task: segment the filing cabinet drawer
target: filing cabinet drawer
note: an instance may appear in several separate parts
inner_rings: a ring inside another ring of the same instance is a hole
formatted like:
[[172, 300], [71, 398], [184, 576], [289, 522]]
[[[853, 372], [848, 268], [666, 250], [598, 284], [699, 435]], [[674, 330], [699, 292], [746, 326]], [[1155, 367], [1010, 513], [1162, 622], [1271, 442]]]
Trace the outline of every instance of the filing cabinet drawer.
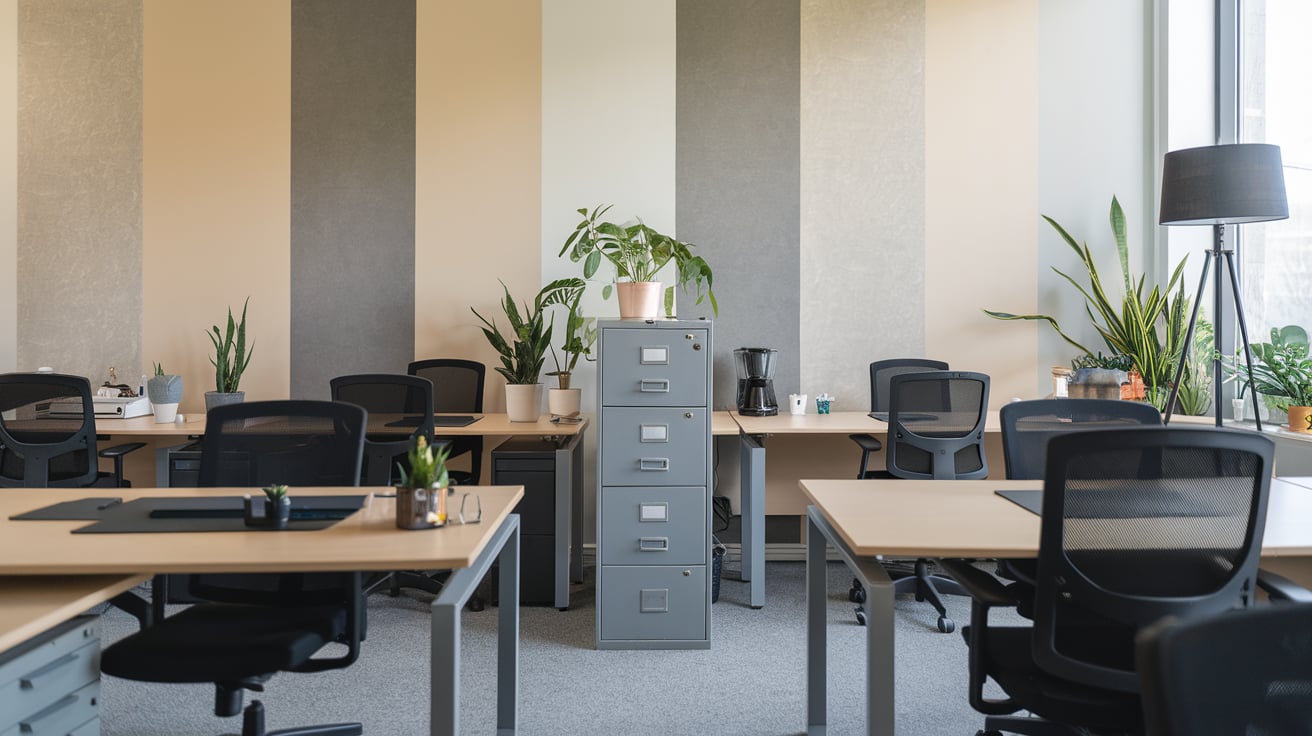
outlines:
[[700, 487], [603, 487], [600, 505], [601, 520], [600, 565], [705, 565], [708, 552], [706, 520], [706, 489]]
[[707, 601], [708, 595], [705, 566], [601, 566], [600, 571], [601, 583], [599, 640], [604, 641], [631, 641], [640, 640], [667, 641], [708, 639]]
[[703, 406], [707, 404], [707, 370], [710, 348], [707, 329], [621, 329], [606, 329], [602, 338], [601, 393], [605, 406]]
[[93, 617], [82, 617], [70, 621], [38, 638], [19, 646], [0, 659], [0, 733], [15, 723], [13, 719], [41, 711], [70, 693], [98, 679], [100, 647], [98, 636], [98, 620]]
[[54, 702], [37, 711], [17, 713], [18, 719], [6, 729], [0, 729], [0, 736], [67, 736], [97, 717], [100, 684], [97, 680], [59, 698]]
[[601, 409], [601, 423], [604, 439], [601, 447], [602, 485], [703, 485], [707, 484], [708, 412], [703, 408], [651, 408], [605, 407]]

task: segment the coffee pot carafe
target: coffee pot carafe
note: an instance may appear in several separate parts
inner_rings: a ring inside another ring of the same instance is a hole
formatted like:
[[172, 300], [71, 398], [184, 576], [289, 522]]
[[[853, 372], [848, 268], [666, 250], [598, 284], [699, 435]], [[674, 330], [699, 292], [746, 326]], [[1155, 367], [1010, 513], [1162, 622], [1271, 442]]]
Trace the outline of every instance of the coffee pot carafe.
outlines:
[[778, 350], [767, 348], [740, 348], [734, 351], [737, 379], [737, 409], [740, 414], [747, 416], [772, 416], [778, 414], [778, 406], [773, 387], [773, 378]]

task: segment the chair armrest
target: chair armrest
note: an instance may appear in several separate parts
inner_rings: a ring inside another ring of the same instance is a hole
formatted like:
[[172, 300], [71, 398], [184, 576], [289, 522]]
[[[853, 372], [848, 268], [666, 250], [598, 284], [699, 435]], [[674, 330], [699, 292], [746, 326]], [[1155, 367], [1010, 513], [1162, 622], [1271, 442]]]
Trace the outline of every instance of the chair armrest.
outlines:
[[959, 559], [939, 559], [939, 565], [968, 592], [972, 599], [987, 607], [1015, 607], [1020, 600], [1005, 586], [990, 574], [974, 566], [971, 560]]
[[857, 444], [864, 452], [875, 452], [882, 449], [882, 443], [877, 439], [871, 435], [867, 434], [852, 434], [848, 437]]
[[1312, 592], [1288, 579], [1280, 575], [1259, 569], [1257, 581], [1258, 587], [1267, 593], [1271, 600], [1299, 603], [1307, 603], [1312, 602]]
[[98, 456], [105, 458], [119, 458], [131, 452], [144, 447], [146, 443], [140, 442], [127, 443], [100, 450]]

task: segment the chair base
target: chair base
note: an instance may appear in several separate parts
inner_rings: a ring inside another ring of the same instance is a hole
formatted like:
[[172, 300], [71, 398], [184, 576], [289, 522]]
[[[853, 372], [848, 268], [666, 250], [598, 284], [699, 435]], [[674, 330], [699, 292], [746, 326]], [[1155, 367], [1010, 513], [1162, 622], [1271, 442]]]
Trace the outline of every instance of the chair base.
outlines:
[[345, 723], [298, 727], [269, 731], [265, 731], [264, 707], [261, 701], [253, 700], [243, 712], [243, 724], [241, 736], [362, 736], [363, 732], [362, 723]]
[[[894, 594], [914, 594], [916, 601], [928, 601], [938, 613], [937, 627], [941, 633], [952, 633], [955, 629], [955, 623], [947, 615], [946, 607], [942, 600], [941, 595], [951, 595], [968, 596], [967, 591], [951, 578], [929, 574], [928, 560], [920, 559], [915, 561], [913, 571], [889, 570], [894, 580]], [[853, 587], [849, 592], [849, 598], [855, 602], [865, 602], [865, 592], [861, 589], [859, 581], [853, 580]], [[858, 625], [865, 625], [866, 619], [864, 607], [859, 607], [855, 610]]]

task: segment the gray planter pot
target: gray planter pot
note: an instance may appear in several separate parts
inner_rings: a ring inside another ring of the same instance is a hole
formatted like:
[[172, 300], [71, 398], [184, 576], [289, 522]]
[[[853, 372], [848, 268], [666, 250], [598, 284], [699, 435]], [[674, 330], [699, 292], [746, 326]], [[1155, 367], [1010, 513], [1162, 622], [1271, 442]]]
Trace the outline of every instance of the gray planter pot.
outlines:
[[157, 375], [148, 379], [146, 386], [148, 398], [152, 404], [175, 404], [180, 402], [183, 395], [183, 381], [180, 375]]
[[209, 391], [204, 394], [207, 412], [217, 406], [222, 406], [231, 404], [242, 403], [244, 400], [244, 392], [221, 393], [216, 391]]
[[1127, 372], [1114, 369], [1092, 368], [1082, 368], [1075, 371], [1070, 378], [1068, 386], [1068, 393], [1071, 398], [1087, 398], [1120, 399], [1120, 385], [1128, 380]]

